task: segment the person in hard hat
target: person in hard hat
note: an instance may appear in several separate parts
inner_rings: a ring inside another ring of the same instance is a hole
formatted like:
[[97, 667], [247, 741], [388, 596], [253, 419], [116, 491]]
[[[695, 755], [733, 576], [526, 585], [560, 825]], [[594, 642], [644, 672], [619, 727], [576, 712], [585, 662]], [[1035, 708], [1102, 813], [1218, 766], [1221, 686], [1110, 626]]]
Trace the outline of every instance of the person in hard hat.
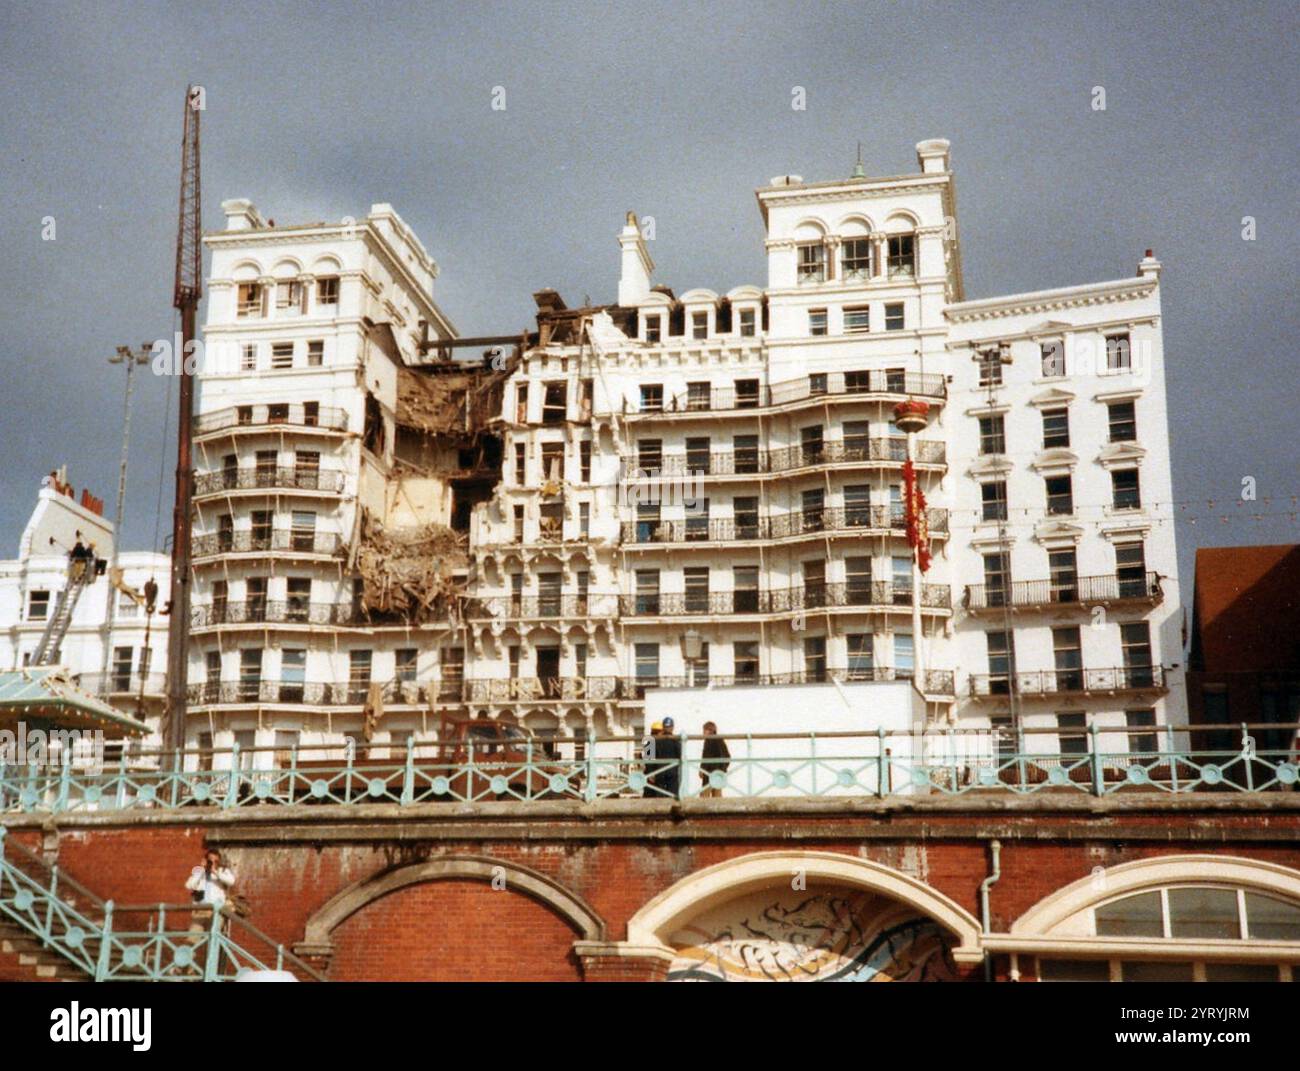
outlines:
[[671, 717], [665, 717], [662, 723], [662, 734], [658, 742], [657, 754], [663, 761], [658, 778], [658, 787], [663, 795], [673, 799], [678, 796], [681, 780], [682, 750], [681, 739], [674, 733], [675, 723]]
[[643, 741], [642, 754], [645, 764], [646, 779], [642, 794], [646, 798], [654, 797], [657, 793], [658, 768], [657, 764], [659, 742], [663, 735], [664, 727], [661, 722], [654, 722], [650, 728], [650, 735]]

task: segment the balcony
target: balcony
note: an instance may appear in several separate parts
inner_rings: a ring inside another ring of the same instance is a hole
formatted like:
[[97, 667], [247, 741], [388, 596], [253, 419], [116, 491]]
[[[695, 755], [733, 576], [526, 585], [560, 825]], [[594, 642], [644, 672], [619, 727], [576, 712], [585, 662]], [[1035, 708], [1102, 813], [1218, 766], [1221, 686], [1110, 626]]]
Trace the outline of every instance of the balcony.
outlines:
[[567, 618], [589, 618], [614, 617], [617, 613], [618, 597], [611, 594], [556, 594], [535, 596], [498, 596], [466, 600], [464, 611], [466, 620], [492, 620]]
[[196, 473], [194, 491], [195, 497], [238, 491], [273, 490], [338, 493], [343, 490], [343, 474], [339, 471], [305, 467], [283, 467], [225, 469]]
[[347, 413], [341, 408], [321, 407], [315, 403], [277, 403], [235, 406], [199, 415], [194, 419], [194, 435], [203, 436], [224, 431], [264, 431], [275, 428], [303, 429], [314, 432], [346, 432], [348, 424]]
[[[633, 480], [688, 476], [744, 476], [781, 473], [794, 470], [835, 465], [871, 465], [901, 466], [906, 460], [906, 441], [899, 437], [852, 442], [827, 442], [813, 446], [801, 445], [747, 452], [721, 451], [704, 454], [669, 454], [656, 458], [641, 459], [634, 455], [625, 455], [622, 459], [627, 478]], [[916, 464], [921, 465], [942, 465], [946, 463], [946, 445], [940, 441], [917, 442]]]
[[573, 701], [602, 701], [620, 698], [620, 679], [615, 677], [557, 677], [529, 677], [506, 679], [469, 679], [465, 681], [464, 698], [466, 702], [477, 703], [549, 702], [554, 700]]
[[[859, 507], [828, 507], [818, 510], [795, 511], [777, 516], [752, 516], [747, 519], [702, 517], [668, 520], [641, 520], [622, 523], [621, 538], [624, 545], [644, 545], [690, 543], [721, 543], [750, 540], [771, 540], [797, 537], [812, 534], [859, 533], [867, 532], [904, 534], [907, 528], [902, 511], [889, 506], [863, 506]], [[948, 532], [948, 511], [941, 509], [928, 509], [927, 516], [931, 536], [943, 536]]]
[[762, 410], [797, 405], [807, 402], [868, 400], [895, 401], [908, 397], [918, 397], [940, 401], [946, 398], [946, 378], [942, 375], [876, 369], [818, 374], [750, 390], [723, 386], [665, 397], [660, 406], [629, 410], [625, 398], [623, 412], [630, 419], [642, 421], [687, 414]]
[[324, 533], [302, 530], [236, 530], [238, 531], [210, 533], [194, 536], [191, 545], [192, 555], [196, 559], [218, 555], [251, 553], [306, 554], [335, 557], [342, 554], [344, 545], [338, 533]]
[[[1166, 691], [1162, 667], [1153, 665], [1098, 669], [1081, 669], [1019, 672], [1015, 674], [1016, 694], [1022, 698], [1048, 698], [1062, 696], [1108, 696], [1139, 693], [1162, 693]], [[1007, 674], [970, 674], [969, 695], [976, 699], [1000, 698], [1010, 695], [1012, 680]]]
[[191, 627], [199, 629], [221, 625], [263, 624], [342, 625], [366, 623], [366, 618], [351, 604], [310, 603], [304, 600], [270, 601], [263, 599], [251, 599], [240, 601], [226, 601], [192, 607]]
[[[620, 679], [618, 683], [618, 697], [641, 702], [646, 691], [655, 688], [697, 688], [761, 687], [826, 683], [849, 683], [911, 681], [914, 676], [913, 670], [882, 666], [868, 666], [849, 669], [832, 667], [819, 671], [801, 671], [776, 674], [749, 674], [727, 675], [710, 674], [697, 670], [693, 679], [683, 676], [654, 675]], [[955, 696], [954, 673], [949, 670], [926, 670], [925, 695]]]
[[1065, 607], [1074, 607], [1085, 611], [1096, 605], [1158, 605], [1162, 598], [1159, 574], [1148, 572], [1141, 576], [1127, 577], [1108, 575], [1058, 580], [1017, 581], [1002, 586], [974, 585], [966, 586], [965, 607], [973, 614], [1004, 610], [1007, 606], [1019, 610], [1038, 610]]
[[[188, 703], [195, 706], [273, 704], [326, 707], [363, 707], [369, 699], [371, 681], [306, 682], [257, 680], [213, 681], [190, 684], [187, 689]], [[448, 697], [458, 701], [461, 691], [461, 681], [393, 681], [382, 682], [382, 695], [385, 705], [425, 706], [432, 698], [447, 701]]]
[[[811, 610], [837, 609], [874, 611], [882, 608], [909, 609], [911, 605], [911, 586], [882, 581], [865, 581], [770, 589], [717, 592], [656, 593], [644, 592], [619, 596], [620, 615], [625, 618], [648, 618], [715, 615], [781, 614]], [[921, 588], [921, 608], [932, 611], [947, 611], [951, 606], [950, 591], [947, 585], [923, 584]]]

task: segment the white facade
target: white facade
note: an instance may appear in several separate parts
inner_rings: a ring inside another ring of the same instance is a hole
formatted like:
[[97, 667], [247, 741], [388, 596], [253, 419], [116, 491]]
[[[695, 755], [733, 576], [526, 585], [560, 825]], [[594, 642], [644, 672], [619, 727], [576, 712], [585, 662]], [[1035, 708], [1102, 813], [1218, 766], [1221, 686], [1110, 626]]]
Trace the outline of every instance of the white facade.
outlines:
[[[53, 664], [63, 665], [84, 689], [98, 695], [123, 712], [149, 724], [152, 733], [139, 746], [157, 747], [160, 717], [164, 705], [168, 618], [160, 612], [169, 590], [170, 558], [158, 553], [121, 551], [118, 560], [124, 586], [141, 592], [151, 578], [158, 586], [159, 600], [152, 616], [137, 600], [111, 585], [108, 570], [82, 590]], [[72, 498], [49, 487], [41, 487], [33, 514], [21, 536], [18, 557], [0, 562], [0, 668], [16, 669], [30, 662], [69, 578], [69, 551], [79, 539], [105, 561], [111, 561], [114, 537], [112, 523]], [[117, 599], [109, 626], [109, 598]]]
[[[348, 681], [353, 649], [371, 650], [373, 680], [395, 681], [399, 647], [407, 669], [376, 740], [428, 735], [431, 714], [513, 719], [570, 749], [588, 735], [640, 736], [648, 691], [691, 686], [747, 696], [725, 735], [759, 702], [764, 723], [787, 709], [790, 684], [910, 680], [925, 725], [1065, 729], [1027, 747], [1071, 750], [1089, 726], [1107, 730], [1107, 747], [1140, 749], [1142, 727], [1185, 722], [1180, 656], [1157, 261], [1148, 256], [1134, 278], [1041, 293], [966, 301], [947, 141], [918, 144], [918, 174], [812, 183], [788, 175], [756, 193], [767, 231], [768, 285], [675, 294], [652, 281], [654, 265], [632, 215], [621, 232], [618, 304], [569, 311], [552, 291], [538, 292], [538, 326], [508, 378], [497, 419], [486, 422], [503, 458], [490, 500], [473, 508], [461, 613], [416, 629], [222, 620], [196, 630], [190, 681], [283, 680], [286, 648], [311, 682]], [[420, 361], [413, 328], [423, 319], [440, 338], [452, 331], [430, 300], [431, 261], [389, 209], [378, 210], [349, 236], [336, 227], [266, 228], [244, 202], [228, 203], [229, 230], [211, 237], [213, 292], [208, 338], [258, 346], [254, 369], [209, 364], [204, 374], [197, 456], [213, 476], [197, 502], [195, 614], [214, 604], [214, 582], [225, 580], [227, 606], [248, 601], [248, 579], [263, 580], [267, 603], [287, 599], [287, 581], [311, 579], [310, 601], [337, 605], [352, 597], [347, 558], [359, 501], [378, 511], [392, 479], [391, 452], [362, 446], [367, 392], [390, 414], [396, 364]], [[269, 745], [300, 729], [326, 741], [360, 730], [361, 704], [268, 703], [266, 692], [206, 688], [190, 717], [220, 744], [235, 738]], [[298, 470], [297, 451], [318, 451], [320, 470], [340, 473], [328, 489], [247, 487], [219, 472], [255, 470], [262, 449], [264, 466]], [[910, 452], [927, 505], [933, 563], [923, 575], [914, 566], [903, 513], [903, 466]], [[239, 552], [253, 509], [272, 510], [287, 550]], [[294, 512], [309, 513], [330, 544], [309, 554], [292, 538]], [[922, 401], [925, 425], [911, 440], [893, 424], [896, 405]], [[788, 705], [789, 731], [821, 730], [807, 703]], [[316, 280], [339, 277], [339, 307], [313, 305]], [[310, 423], [295, 409], [310, 400], [344, 415]], [[293, 340], [292, 368], [275, 369], [270, 346]], [[446, 501], [410, 503], [410, 515], [446, 517]], [[324, 340], [321, 364], [302, 364], [310, 340]], [[373, 339], [387, 325], [396, 344], [384, 355]], [[289, 414], [263, 419], [264, 406], [287, 404]]]

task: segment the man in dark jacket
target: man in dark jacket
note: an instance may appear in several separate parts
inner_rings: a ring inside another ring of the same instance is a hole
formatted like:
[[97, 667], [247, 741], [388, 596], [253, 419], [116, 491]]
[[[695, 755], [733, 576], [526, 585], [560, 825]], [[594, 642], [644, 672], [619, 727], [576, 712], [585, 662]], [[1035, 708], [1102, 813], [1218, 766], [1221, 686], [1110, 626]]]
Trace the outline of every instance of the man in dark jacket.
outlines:
[[702, 783], [701, 798], [715, 798], [721, 796], [721, 788], [710, 787], [710, 774], [715, 771], [725, 776], [729, 768], [731, 756], [725, 739], [717, 735], [717, 725], [711, 721], [705, 723], [702, 729], [704, 736], [700, 774]]
[[675, 799], [678, 795], [681, 773], [682, 747], [680, 738], [674, 733], [674, 720], [670, 717], [663, 720], [663, 734], [657, 740], [656, 757], [661, 760], [656, 782], [662, 796]]

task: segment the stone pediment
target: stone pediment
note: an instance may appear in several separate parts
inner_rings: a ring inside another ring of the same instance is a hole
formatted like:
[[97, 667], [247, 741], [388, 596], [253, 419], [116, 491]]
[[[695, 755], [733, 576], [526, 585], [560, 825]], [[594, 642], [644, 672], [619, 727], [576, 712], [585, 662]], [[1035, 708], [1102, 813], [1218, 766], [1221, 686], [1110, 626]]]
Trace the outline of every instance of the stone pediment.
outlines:
[[1060, 472], [1073, 470], [1078, 465], [1078, 456], [1070, 449], [1063, 447], [1057, 447], [1041, 451], [1035, 458], [1031, 465], [1034, 470], [1041, 473], [1053, 471]]

